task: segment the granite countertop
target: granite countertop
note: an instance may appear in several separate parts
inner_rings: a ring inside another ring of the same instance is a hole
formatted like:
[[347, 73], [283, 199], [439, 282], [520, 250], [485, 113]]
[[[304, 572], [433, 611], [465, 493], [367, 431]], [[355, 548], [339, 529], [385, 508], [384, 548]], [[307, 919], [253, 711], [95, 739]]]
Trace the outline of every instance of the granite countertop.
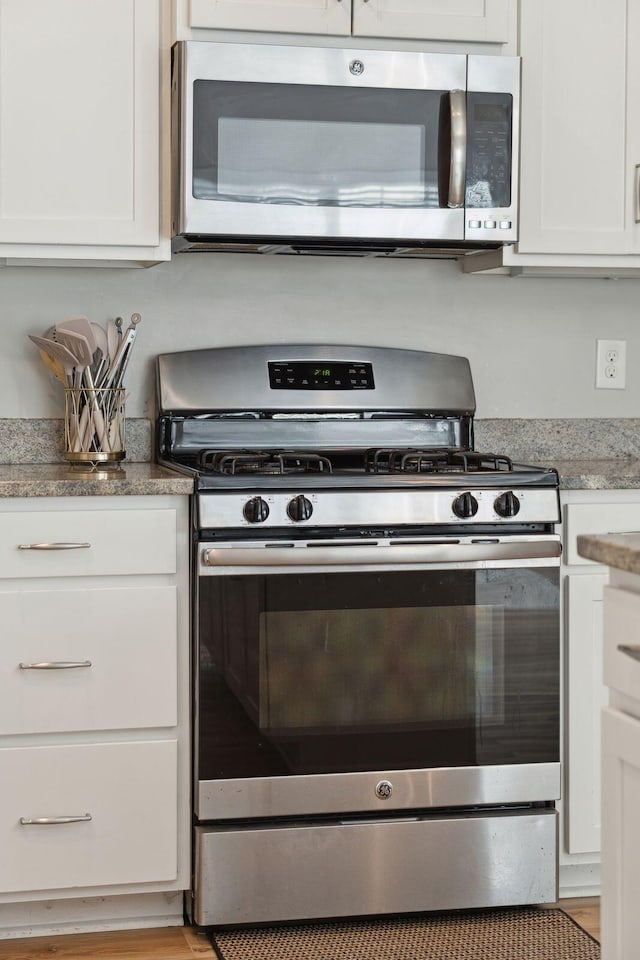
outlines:
[[[193, 493], [193, 479], [151, 462], [125, 462], [121, 466], [91, 471], [64, 462], [48, 463], [0, 464], [0, 498], [11, 497], [49, 496], [189, 494]], [[558, 469], [561, 489], [640, 489], [640, 460], [611, 459], [607, 460], [562, 460], [544, 464]]]
[[[114, 479], [103, 479], [104, 470], [93, 476], [81, 475], [64, 460], [62, 420], [53, 419], [0, 419], [0, 497], [78, 495], [191, 494], [194, 484], [190, 477], [169, 471], [153, 463], [153, 424], [146, 418], [127, 418], [127, 458], [121, 472], [114, 472]], [[546, 467], [555, 467], [559, 473], [561, 490], [585, 490], [640, 489], [640, 419], [525, 420], [521, 419], [491, 420], [475, 420], [475, 449], [504, 451], [516, 463], [531, 463]], [[573, 450], [582, 452], [582, 459], [569, 458], [565, 455]]]
[[627, 532], [629, 533], [594, 535], [578, 535], [577, 540], [577, 548], [580, 555], [585, 558], [629, 573], [640, 574], [640, 532]]
[[619, 459], [552, 460], [544, 466], [554, 466], [559, 472], [561, 489], [590, 489], [595, 490], [618, 489], [640, 489], [640, 459]]
[[193, 490], [193, 479], [153, 463], [124, 461], [121, 466], [91, 472], [65, 463], [0, 464], [0, 498], [17, 497], [150, 495], [190, 495]]

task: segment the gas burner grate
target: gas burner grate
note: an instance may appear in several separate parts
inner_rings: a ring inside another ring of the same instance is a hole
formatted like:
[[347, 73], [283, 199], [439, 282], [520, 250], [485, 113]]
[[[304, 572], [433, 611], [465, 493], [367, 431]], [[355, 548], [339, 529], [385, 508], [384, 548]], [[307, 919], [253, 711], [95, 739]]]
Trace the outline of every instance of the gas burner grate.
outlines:
[[506, 456], [482, 453], [472, 451], [422, 450], [402, 448], [404, 449], [377, 449], [368, 451], [365, 462], [367, 471], [377, 473], [414, 473], [418, 474], [429, 473], [511, 472], [513, 468], [511, 460]]
[[462, 470], [466, 472], [511, 472], [513, 468], [512, 460], [504, 455], [499, 455], [472, 451], [474, 452], [465, 452], [453, 453], [451, 456], [451, 463], [453, 467], [459, 464]]
[[201, 472], [226, 475], [253, 474], [260, 476], [305, 473], [332, 473], [331, 460], [318, 454], [295, 451], [228, 451], [206, 450], [201, 453], [199, 460]]

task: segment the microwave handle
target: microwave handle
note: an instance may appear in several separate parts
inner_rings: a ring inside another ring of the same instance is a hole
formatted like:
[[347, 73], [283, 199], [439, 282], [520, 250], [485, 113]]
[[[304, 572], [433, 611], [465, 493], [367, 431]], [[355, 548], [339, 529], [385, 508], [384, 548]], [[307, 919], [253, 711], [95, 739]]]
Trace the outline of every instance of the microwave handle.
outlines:
[[450, 169], [448, 203], [448, 208], [459, 208], [464, 206], [465, 196], [466, 174], [467, 132], [466, 111], [466, 94], [464, 90], [451, 90], [449, 94], [450, 104], [450, 118], [451, 138]]

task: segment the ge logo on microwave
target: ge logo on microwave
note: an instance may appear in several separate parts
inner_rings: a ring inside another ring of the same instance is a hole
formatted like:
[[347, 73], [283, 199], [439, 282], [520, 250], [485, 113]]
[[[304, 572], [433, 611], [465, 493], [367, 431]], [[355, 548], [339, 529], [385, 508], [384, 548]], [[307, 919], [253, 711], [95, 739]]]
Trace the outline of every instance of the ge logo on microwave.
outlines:
[[349, 69], [352, 75], [356, 76], [360, 76], [364, 73], [365, 67], [364, 63], [360, 59], [356, 59], [351, 61], [349, 65]]
[[393, 789], [393, 786], [391, 782], [387, 780], [382, 780], [378, 782], [375, 788], [376, 796], [380, 799], [387, 799], [391, 797]]

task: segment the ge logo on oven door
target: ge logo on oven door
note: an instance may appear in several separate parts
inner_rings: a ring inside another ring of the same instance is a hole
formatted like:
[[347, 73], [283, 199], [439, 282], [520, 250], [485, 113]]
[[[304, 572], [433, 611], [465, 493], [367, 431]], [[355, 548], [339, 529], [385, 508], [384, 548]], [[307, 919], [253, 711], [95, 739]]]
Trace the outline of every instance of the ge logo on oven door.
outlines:
[[391, 797], [393, 790], [393, 786], [391, 782], [387, 780], [382, 780], [376, 784], [375, 790], [376, 796], [380, 799], [386, 800]]
[[349, 65], [349, 69], [353, 76], [359, 76], [363, 74], [365, 69], [364, 63], [360, 59], [356, 59], [351, 61]]

